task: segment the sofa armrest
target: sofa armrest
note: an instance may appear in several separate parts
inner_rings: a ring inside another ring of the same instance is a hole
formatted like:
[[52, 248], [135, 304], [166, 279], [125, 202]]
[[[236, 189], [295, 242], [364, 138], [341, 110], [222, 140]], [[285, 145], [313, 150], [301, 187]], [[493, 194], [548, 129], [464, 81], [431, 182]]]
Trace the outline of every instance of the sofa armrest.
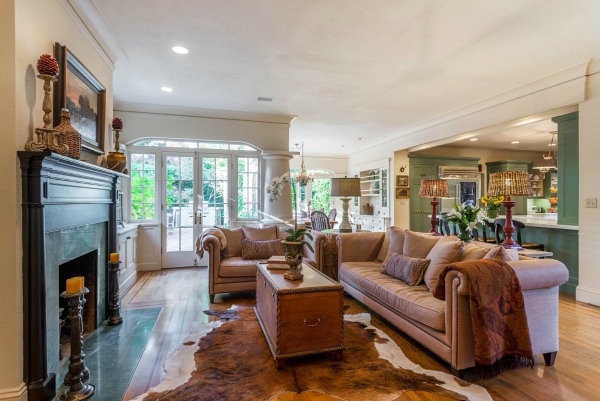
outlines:
[[507, 262], [514, 270], [518, 278], [523, 291], [534, 289], [550, 288], [561, 285], [567, 282], [569, 277], [568, 268], [561, 262], [554, 259], [526, 259], [522, 260]]
[[320, 271], [323, 271], [325, 256], [325, 246], [327, 239], [326, 235], [318, 231], [311, 230], [307, 232], [313, 237], [312, 241], [309, 237], [305, 236], [304, 240], [312, 246], [313, 250], [312, 252], [306, 245], [304, 248], [304, 256], [309, 259], [315, 261], [317, 269]]
[[220, 240], [214, 235], [208, 235], [203, 238], [202, 245], [203, 249], [208, 252], [209, 259], [208, 264], [209, 286], [209, 294], [212, 295], [214, 294], [214, 286], [215, 278], [218, 277], [221, 258]]
[[376, 259], [377, 257], [385, 236], [385, 232], [359, 232], [357, 233], [352, 233], [340, 234], [337, 236], [338, 258], [338, 266], [345, 262], [355, 262], [372, 261]]

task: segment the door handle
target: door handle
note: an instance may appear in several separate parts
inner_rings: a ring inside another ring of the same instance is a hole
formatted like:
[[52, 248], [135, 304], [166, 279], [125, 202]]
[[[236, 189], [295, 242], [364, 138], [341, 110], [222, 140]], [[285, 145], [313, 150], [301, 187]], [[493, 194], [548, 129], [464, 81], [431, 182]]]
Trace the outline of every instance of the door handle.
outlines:
[[200, 212], [194, 212], [194, 224], [202, 224], [202, 213]]

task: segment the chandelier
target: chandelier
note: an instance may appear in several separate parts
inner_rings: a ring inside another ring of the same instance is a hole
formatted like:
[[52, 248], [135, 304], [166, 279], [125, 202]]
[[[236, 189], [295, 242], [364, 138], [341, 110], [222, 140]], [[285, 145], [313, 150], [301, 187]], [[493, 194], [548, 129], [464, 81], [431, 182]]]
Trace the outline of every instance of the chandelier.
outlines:
[[313, 181], [313, 178], [309, 176], [309, 175], [306, 170], [304, 162], [303, 149], [304, 146], [302, 141], [300, 146], [297, 144], [295, 144], [297, 148], [301, 149], [301, 170], [298, 174], [296, 178], [298, 184], [302, 187], [306, 186], [309, 182]]
[[551, 131], [552, 137], [550, 146], [551, 148], [547, 155], [543, 154], [541, 159], [534, 161], [532, 168], [540, 171], [544, 178], [546, 173], [552, 169], [557, 169], [557, 155], [556, 150], [552, 151], [555, 146], [554, 142], [554, 138], [557, 133], [556, 131]]

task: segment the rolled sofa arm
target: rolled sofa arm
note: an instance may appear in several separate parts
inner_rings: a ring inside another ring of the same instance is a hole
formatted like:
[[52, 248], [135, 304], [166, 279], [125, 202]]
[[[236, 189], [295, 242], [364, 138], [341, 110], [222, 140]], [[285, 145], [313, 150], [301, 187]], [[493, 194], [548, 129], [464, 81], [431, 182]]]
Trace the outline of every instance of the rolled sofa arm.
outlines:
[[220, 245], [221, 245], [220, 241], [217, 236], [212, 235], [208, 235], [203, 238], [202, 245], [203, 249], [207, 251], [209, 256], [208, 266], [209, 270], [209, 293], [214, 295], [214, 290], [213, 286], [214, 278], [218, 276], [219, 267], [220, 267], [221, 252]]
[[309, 259], [315, 261], [317, 269], [320, 271], [323, 271], [325, 258], [325, 244], [327, 239], [326, 235], [318, 231], [311, 230], [307, 232], [313, 237], [312, 241], [309, 237], [305, 236], [304, 240], [312, 246], [313, 250], [312, 252], [306, 245], [304, 248], [304, 256]]
[[385, 232], [358, 232], [356, 233], [350, 233], [340, 234], [337, 236], [338, 258], [338, 266], [345, 262], [357, 262], [372, 261], [377, 258], [379, 252], [385, 236]]
[[560, 261], [553, 259], [526, 259], [522, 260], [507, 262], [514, 270], [518, 278], [523, 291], [534, 289], [550, 288], [561, 285], [567, 282], [569, 277], [569, 272], [565, 265]]

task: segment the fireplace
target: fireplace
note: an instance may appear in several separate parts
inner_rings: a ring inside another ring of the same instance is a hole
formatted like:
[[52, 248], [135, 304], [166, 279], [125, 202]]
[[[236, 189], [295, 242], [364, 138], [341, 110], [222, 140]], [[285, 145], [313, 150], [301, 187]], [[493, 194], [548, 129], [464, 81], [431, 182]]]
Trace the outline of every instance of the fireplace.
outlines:
[[84, 324], [86, 331], [92, 331], [107, 318], [107, 270], [108, 254], [117, 250], [116, 222], [116, 197], [120, 179], [123, 175], [100, 167], [45, 151], [41, 152], [17, 152], [21, 162], [23, 197], [23, 252], [24, 342], [24, 375], [29, 401], [48, 401], [55, 396], [57, 383], [55, 379], [59, 364], [60, 334], [59, 309], [67, 307], [61, 303], [59, 295], [64, 289], [66, 278], [84, 275], [86, 287], [91, 291], [86, 297]]

